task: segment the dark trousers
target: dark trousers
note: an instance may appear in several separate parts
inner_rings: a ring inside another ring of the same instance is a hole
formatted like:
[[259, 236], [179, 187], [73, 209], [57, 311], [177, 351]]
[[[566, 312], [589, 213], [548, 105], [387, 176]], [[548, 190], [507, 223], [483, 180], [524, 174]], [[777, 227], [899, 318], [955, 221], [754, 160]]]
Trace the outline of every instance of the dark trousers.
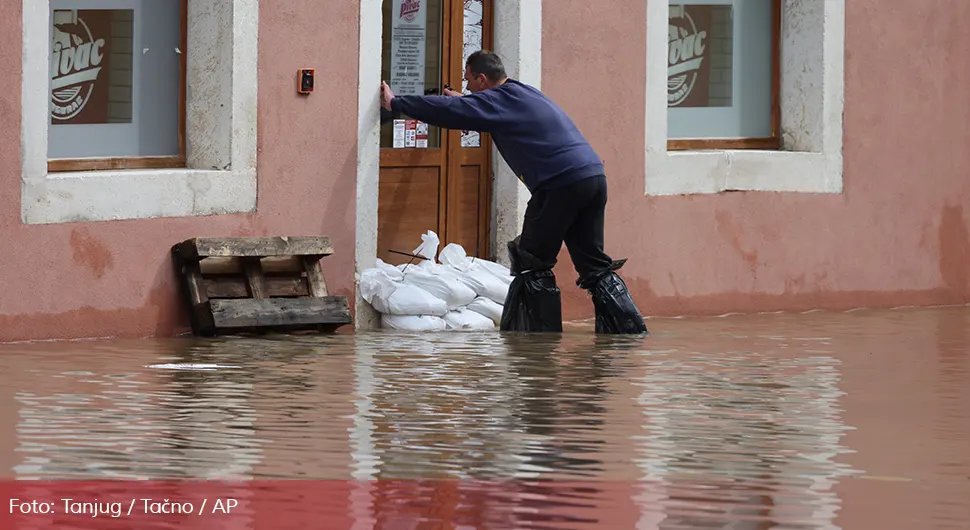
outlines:
[[612, 259], [604, 251], [604, 237], [605, 209], [607, 201], [607, 182], [605, 176], [597, 176], [559, 187], [538, 191], [532, 195], [526, 210], [522, 232], [519, 238], [519, 247], [530, 254], [545, 267], [552, 268], [557, 262], [559, 253], [564, 241], [580, 279], [607, 270], [612, 264]]

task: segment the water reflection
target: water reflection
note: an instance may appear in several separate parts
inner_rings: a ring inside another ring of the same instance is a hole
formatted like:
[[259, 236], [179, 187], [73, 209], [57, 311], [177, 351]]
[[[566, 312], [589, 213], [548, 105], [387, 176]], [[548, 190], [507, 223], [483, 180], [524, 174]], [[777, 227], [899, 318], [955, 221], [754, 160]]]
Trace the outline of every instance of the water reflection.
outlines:
[[730, 528], [773, 528], [777, 525], [832, 529], [839, 501], [831, 489], [836, 480], [852, 471], [849, 467], [833, 460], [848, 451], [839, 441], [847, 429], [839, 416], [838, 361], [830, 356], [812, 355], [798, 358], [770, 357], [755, 352], [729, 352], [713, 355], [658, 353], [647, 363], [644, 376], [636, 383], [644, 388], [640, 398], [646, 418], [640, 463], [655, 495], [655, 504], [662, 507], [659, 528], [722, 528], [725, 520], [736, 521]]
[[[965, 499], [970, 497], [970, 410], [969, 309], [939, 309], [902, 312], [784, 315], [654, 321], [649, 337], [603, 337], [582, 331], [548, 335], [480, 333], [426, 334], [363, 333], [358, 335], [91, 342], [0, 346], [0, 390], [8, 404], [0, 413], [8, 434], [0, 451], [9, 478], [298, 478], [348, 481], [348, 491], [331, 508], [350, 512], [360, 527], [425, 527], [435, 521], [494, 528], [890, 528], [894, 522], [867, 508], [876, 499], [920, 498], [893, 505], [911, 512], [906, 528], [941, 528], [970, 517]], [[313, 502], [292, 509], [312, 510]]]

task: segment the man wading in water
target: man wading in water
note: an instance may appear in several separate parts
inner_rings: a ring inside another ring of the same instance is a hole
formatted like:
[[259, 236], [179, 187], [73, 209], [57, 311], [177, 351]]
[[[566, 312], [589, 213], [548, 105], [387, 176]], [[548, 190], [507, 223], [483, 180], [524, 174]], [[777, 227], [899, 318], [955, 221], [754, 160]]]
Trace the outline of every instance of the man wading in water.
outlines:
[[607, 199], [607, 183], [602, 161], [565, 112], [538, 90], [508, 77], [500, 57], [481, 49], [466, 60], [465, 77], [471, 95], [465, 96], [448, 88], [443, 96], [395, 96], [386, 82], [381, 85], [382, 107], [393, 115], [404, 115], [442, 128], [489, 133], [501, 155], [532, 195], [526, 211], [521, 235], [509, 244], [513, 280], [504, 309], [501, 329], [523, 331], [562, 331], [561, 298], [552, 270], [564, 241], [579, 278], [576, 285], [591, 292], [596, 314], [596, 332], [601, 333], [647, 333], [646, 326], [623, 281], [616, 273], [626, 260], [615, 262], [604, 251], [604, 222]]

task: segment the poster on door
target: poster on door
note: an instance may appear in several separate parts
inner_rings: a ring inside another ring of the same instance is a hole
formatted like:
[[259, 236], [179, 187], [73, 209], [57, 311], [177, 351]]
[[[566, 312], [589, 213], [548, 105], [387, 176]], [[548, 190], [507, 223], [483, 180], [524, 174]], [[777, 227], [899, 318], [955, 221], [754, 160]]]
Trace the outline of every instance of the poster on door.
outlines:
[[424, 93], [427, 38], [427, 0], [393, 0], [391, 18], [391, 37], [390, 84], [393, 91], [401, 95], [420, 95]]
[[393, 123], [393, 148], [428, 148], [428, 135], [429, 129], [428, 124], [412, 119], [395, 119]]

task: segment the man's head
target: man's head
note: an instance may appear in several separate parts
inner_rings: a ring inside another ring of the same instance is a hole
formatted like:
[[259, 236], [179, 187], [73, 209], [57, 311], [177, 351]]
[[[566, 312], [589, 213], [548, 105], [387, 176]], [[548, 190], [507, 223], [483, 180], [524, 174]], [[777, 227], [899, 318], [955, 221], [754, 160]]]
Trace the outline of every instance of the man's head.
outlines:
[[479, 92], [487, 89], [496, 87], [505, 81], [507, 77], [502, 61], [497, 55], [491, 52], [483, 50], [479, 50], [471, 54], [466, 61], [465, 76], [468, 90], [472, 92]]

